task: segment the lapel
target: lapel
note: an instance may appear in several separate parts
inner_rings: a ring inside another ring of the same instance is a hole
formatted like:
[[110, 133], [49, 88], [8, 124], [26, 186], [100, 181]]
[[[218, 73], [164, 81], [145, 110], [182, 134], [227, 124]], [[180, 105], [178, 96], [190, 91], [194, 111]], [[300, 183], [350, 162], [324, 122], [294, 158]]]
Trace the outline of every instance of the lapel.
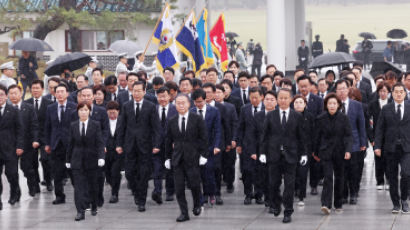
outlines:
[[189, 112], [187, 121], [188, 123], [186, 125], [185, 133], [185, 137], [189, 135], [188, 131], [189, 133], [194, 122], [192, 121], [193, 119], [191, 112], [190, 114]]
[[7, 120], [8, 116], [10, 113], [10, 107], [8, 106], [11, 106], [6, 103], [5, 106], [3, 113], [2, 118], [0, 122], [1, 127], [5, 122]]
[[405, 123], [409, 118], [409, 112], [410, 114], [409, 108], [410, 110], [410, 105], [409, 105], [406, 103], [404, 103], [404, 110], [403, 117], [401, 121], [401, 123]]
[[80, 122], [79, 120], [78, 120], [76, 121], [75, 122], [75, 126], [76, 128], [75, 127], [76, 136], [81, 138]]

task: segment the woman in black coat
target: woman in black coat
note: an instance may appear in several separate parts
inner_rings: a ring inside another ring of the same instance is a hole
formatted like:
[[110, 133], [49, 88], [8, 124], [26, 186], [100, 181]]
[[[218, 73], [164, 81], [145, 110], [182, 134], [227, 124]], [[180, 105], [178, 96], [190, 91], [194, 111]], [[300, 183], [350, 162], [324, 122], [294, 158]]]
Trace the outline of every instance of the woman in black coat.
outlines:
[[[342, 211], [342, 209], [344, 170], [344, 159], [348, 160], [351, 156], [352, 141], [352, 133], [348, 117], [339, 110], [341, 103], [340, 99], [333, 93], [329, 93], [324, 100], [324, 107], [326, 111], [316, 118], [315, 133], [314, 154], [319, 158], [323, 168], [324, 178], [323, 188], [321, 200], [322, 204], [322, 213], [329, 214], [332, 207], [332, 197], [334, 193], [334, 205], [337, 213]], [[333, 174], [335, 179], [333, 180]]]
[[92, 107], [89, 105], [82, 102], [78, 104], [77, 109], [79, 120], [72, 122], [70, 127], [69, 138], [69, 145], [67, 149], [66, 163], [66, 167], [72, 170], [74, 189], [74, 198], [77, 211], [76, 222], [85, 219], [84, 212], [91, 202], [91, 213], [93, 216], [97, 215], [97, 211], [98, 183], [97, 184], [98, 167], [103, 167], [105, 163], [104, 156], [104, 144], [100, 124], [96, 121], [89, 119], [91, 108]]

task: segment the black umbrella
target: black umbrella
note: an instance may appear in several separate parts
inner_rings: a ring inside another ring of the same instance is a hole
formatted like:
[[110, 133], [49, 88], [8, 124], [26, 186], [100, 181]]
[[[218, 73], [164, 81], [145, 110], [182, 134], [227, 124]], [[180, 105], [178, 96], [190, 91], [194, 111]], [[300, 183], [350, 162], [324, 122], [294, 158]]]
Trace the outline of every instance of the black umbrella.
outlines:
[[407, 33], [404, 30], [400, 29], [393, 29], [387, 32], [387, 37], [394, 39], [401, 39], [407, 37]]
[[48, 66], [44, 72], [46, 74], [49, 76], [54, 75], [59, 75], [65, 71], [63, 70], [69, 69], [67, 70], [73, 71], [82, 68], [82, 67], [90, 62], [91, 58], [89, 55], [83, 53], [77, 52], [73, 52], [75, 53], [69, 53], [58, 57], [54, 60], [50, 66]]
[[372, 67], [370, 71], [370, 75], [374, 78], [378, 76], [379, 74], [383, 74], [390, 70], [395, 72], [398, 75], [402, 73], [404, 71], [394, 64], [390, 62], [386, 62], [382, 61], [384, 62], [374, 62], [372, 63]]
[[313, 60], [309, 67], [311, 69], [324, 67], [329, 66], [333, 66], [342, 64], [351, 63], [356, 61], [356, 59], [349, 54], [344, 52], [330, 52], [318, 56], [315, 58]]
[[376, 39], [376, 37], [373, 33], [367, 32], [362, 32], [358, 34], [360, 35], [358, 36], [365, 38], [372, 39]]
[[54, 51], [51, 46], [42, 40], [33, 38], [24, 38], [16, 41], [11, 44], [10, 49], [26, 51], [33, 51], [31, 52], [40, 51]]
[[231, 39], [235, 38], [233, 37], [238, 37], [239, 35], [237, 33], [233, 32], [227, 32], [226, 31], [225, 36]]

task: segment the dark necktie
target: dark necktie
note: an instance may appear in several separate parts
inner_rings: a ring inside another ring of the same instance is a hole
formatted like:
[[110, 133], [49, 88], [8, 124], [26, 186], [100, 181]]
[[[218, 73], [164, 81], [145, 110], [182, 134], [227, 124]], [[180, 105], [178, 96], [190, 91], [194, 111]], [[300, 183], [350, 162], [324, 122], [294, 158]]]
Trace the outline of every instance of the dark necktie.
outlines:
[[257, 109], [258, 107], [255, 106], [254, 109], [254, 115], [258, 112]]
[[113, 95], [114, 95], [114, 101], [118, 100], [117, 99], [117, 96], [115, 92]]
[[398, 104], [397, 109], [397, 117], [400, 122], [401, 120], [401, 104]]
[[282, 127], [285, 128], [286, 124], [286, 111], [281, 112], [283, 113], [282, 118]]
[[161, 123], [162, 127], [165, 127], [166, 119], [166, 108], [163, 108], [162, 110]]
[[324, 93], [320, 93], [321, 98], [324, 98]]
[[204, 119], [203, 112], [203, 110], [199, 110], [200, 115], [202, 119]]
[[14, 105], [14, 106], [18, 111], [19, 109], [18, 105]]
[[85, 129], [85, 122], [82, 122], [82, 125], [81, 136], [84, 137], [86, 136]]
[[181, 132], [184, 137], [185, 137], [185, 117], [182, 117]]
[[35, 99], [35, 109], [38, 113], [39, 108], [38, 103], [38, 99]]
[[60, 107], [60, 122], [62, 122], [63, 121], [65, 112], [64, 109], [64, 107], [66, 106], [62, 105]]
[[136, 121], [138, 121], [140, 110], [140, 103], [136, 103], [137, 105], [136, 109], [135, 114]]
[[344, 101], [342, 104], [342, 113], [345, 114], [346, 114], [346, 109]]
[[243, 90], [243, 102], [245, 105], [247, 101], [246, 94], [246, 90]]

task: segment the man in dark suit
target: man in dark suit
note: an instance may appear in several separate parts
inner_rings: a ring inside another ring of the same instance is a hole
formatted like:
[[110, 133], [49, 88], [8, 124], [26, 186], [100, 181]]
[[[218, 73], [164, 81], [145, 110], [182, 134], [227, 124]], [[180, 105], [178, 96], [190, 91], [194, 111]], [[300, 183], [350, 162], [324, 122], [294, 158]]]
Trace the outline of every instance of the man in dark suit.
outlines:
[[232, 95], [233, 85], [231, 81], [226, 79], [222, 81], [221, 84], [224, 88], [225, 89], [224, 94], [224, 101], [229, 103], [235, 106], [236, 113], [238, 118], [239, 116], [242, 104], [241, 99]]
[[152, 170], [151, 166], [152, 162], [152, 154], [156, 154], [160, 151], [161, 137], [160, 131], [161, 127], [155, 105], [144, 98], [145, 92], [145, 83], [141, 81], [136, 81], [132, 87], [133, 99], [125, 104], [122, 109], [121, 118], [121, 122], [119, 125], [117, 147], [116, 149], [118, 153], [125, 152], [126, 161], [125, 166], [126, 177], [134, 194], [134, 200], [140, 212], [144, 212], [147, 194], [148, 183]]
[[80, 90], [85, 87], [89, 85], [88, 77], [82, 74], [81, 74], [76, 77], [76, 88], [78, 89], [70, 93], [70, 96], [68, 98], [69, 101], [76, 103], [78, 103], [77, 98], [78, 98], [77, 95]]
[[[293, 202], [296, 171], [296, 167], [299, 160], [302, 165], [306, 164], [307, 160], [306, 135], [303, 129], [303, 116], [290, 108], [291, 98], [291, 91], [287, 89], [280, 89], [278, 96], [278, 101], [279, 109], [269, 113], [265, 120], [263, 134], [261, 138], [261, 154], [260, 161], [268, 163], [270, 182], [270, 189], [271, 199], [275, 216], [279, 215], [281, 211], [281, 207], [282, 201], [285, 209], [284, 214], [283, 223], [287, 223], [291, 222], [291, 216], [293, 212]], [[280, 194], [280, 188], [282, 181], [282, 174], [284, 178], [284, 183], [283, 202]], [[299, 153], [305, 153], [301, 157]]]
[[60, 83], [60, 78], [56, 77], [50, 77], [52, 78], [48, 78], [47, 83], [49, 93], [46, 95], [44, 97], [49, 100], [53, 102], [53, 103], [56, 102], [55, 89], [55, 87], [59, 85]]
[[329, 88], [329, 83], [327, 82], [325, 78], [320, 78], [318, 81], [318, 96], [323, 99], [325, 98], [329, 91], [328, 92]]
[[158, 76], [152, 79], [152, 85], [153, 87], [151, 89], [147, 90], [147, 93], [155, 96], [156, 97], [157, 97], [157, 93], [156, 91], [160, 88], [164, 86], [164, 79], [162, 77]]
[[200, 115], [204, 120], [206, 125], [208, 137], [208, 155], [209, 155], [207, 164], [201, 168], [201, 174], [203, 186], [203, 203], [208, 203], [208, 196], [211, 205], [215, 204], [216, 186], [215, 172], [215, 168], [220, 161], [221, 146], [221, 142], [222, 128], [220, 114], [217, 108], [211, 106], [206, 103], [206, 92], [202, 89], [196, 89], [192, 94], [192, 100], [194, 101], [195, 107], [192, 108], [190, 112]]
[[260, 184], [257, 183], [257, 164], [258, 166], [257, 157], [257, 138], [256, 134], [257, 126], [254, 116], [257, 112], [265, 110], [262, 101], [263, 96], [261, 89], [256, 87], [250, 89], [250, 103], [242, 107], [239, 122], [237, 134], [237, 146], [236, 150], [239, 155], [240, 153], [240, 163], [242, 175], [242, 179], [244, 186], [244, 191], [245, 197], [244, 204], [249, 206], [252, 202], [254, 196], [258, 203], [262, 202], [263, 190]]
[[[45, 125], [46, 113], [48, 105], [52, 104], [52, 102], [44, 97], [42, 97], [44, 88], [44, 83], [40, 80], [33, 80], [31, 87], [31, 91], [32, 97], [24, 101], [34, 106], [34, 110], [37, 116], [39, 127], [38, 134], [40, 146], [34, 150], [36, 151], [35, 155], [37, 156], [38, 149], [40, 152], [40, 159], [43, 171], [43, 175], [44, 181], [40, 183], [46, 186], [48, 191], [52, 191], [53, 187], [52, 185], [51, 166], [51, 162], [50, 158], [44, 149], [45, 145], [45, 136], [44, 131]], [[40, 181], [39, 177], [38, 168], [39, 166], [37, 157], [33, 157], [33, 163], [36, 176], [37, 180]]]
[[356, 88], [357, 88], [361, 91], [362, 97], [362, 102], [367, 104], [371, 102], [372, 93], [372, 89], [371, 85], [370, 80], [362, 76], [362, 69], [358, 67], [354, 67], [352, 70], [353, 74], [354, 72], [356, 83]]
[[249, 101], [249, 79], [250, 77], [248, 73], [244, 71], [242, 72], [240, 72], [238, 78], [239, 84], [239, 88], [235, 88], [232, 92], [232, 96], [234, 96], [241, 99], [241, 105], [244, 105], [248, 103]]
[[33, 106], [27, 103], [22, 101], [22, 97], [23, 93], [22, 89], [16, 85], [11, 85], [8, 89], [8, 93], [9, 99], [13, 106], [18, 109], [23, 123], [24, 135], [24, 153], [20, 157], [20, 165], [25, 177], [27, 178], [27, 183], [29, 194], [30, 196], [34, 197], [36, 193], [40, 193], [39, 181], [37, 180], [34, 165], [34, 160], [38, 161], [38, 156], [34, 150], [40, 146], [39, 141], [39, 126], [36, 113]]
[[[404, 102], [406, 91], [404, 85], [397, 83], [392, 87], [392, 95], [395, 102], [385, 105], [382, 109], [377, 124], [376, 131], [375, 146], [374, 144], [375, 153], [379, 158], [382, 154], [381, 150], [383, 147], [383, 153], [387, 163], [387, 177], [390, 184], [390, 195], [393, 205], [392, 213], [400, 213], [400, 203], [402, 213], [409, 213], [408, 203], [407, 203], [410, 178], [410, 134], [408, 131], [410, 128], [410, 104]], [[398, 180], [399, 166], [400, 165], [401, 170], [400, 187], [401, 193], [399, 196]]]
[[72, 119], [73, 112], [76, 111], [76, 104], [71, 102], [67, 101], [68, 93], [68, 86], [64, 84], [60, 84], [55, 88], [55, 92], [57, 103], [50, 104], [47, 108], [46, 117], [44, 133], [45, 133], [45, 150], [51, 157], [55, 191], [56, 198], [53, 202], [54, 205], [65, 203], [65, 197], [63, 183], [66, 173], [65, 161], [68, 144], [69, 129]]
[[119, 89], [118, 85], [117, 84], [117, 78], [115, 75], [111, 75], [104, 79], [104, 85], [107, 92], [106, 96], [105, 97], [105, 101], [117, 101], [117, 99], [120, 93], [126, 90]]
[[[21, 118], [17, 109], [6, 103], [7, 99], [7, 88], [0, 83], [0, 178], [3, 171], [3, 167], [5, 167], [5, 173], [10, 186], [10, 198], [8, 202], [13, 205], [20, 200], [21, 194], [19, 190], [18, 179], [18, 156], [23, 154], [24, 141], [23, 136], [24, 136], [23, 131], [24, 132]], [[2, 183], [0, 180], [0, 210], [2, 210], [1, 196], [3, 189]]]
[[305, 72], [304, 69], [297, 69], [296, 71], [295, 69], [294, 76], [294, 83], [292, 85], [292, 91], [293, 95], [299, 94], [299, 90], [297, 82], [299, 77], [303, 76], [304, 74], [305, 76]]
[[[156, 107], [161, 126], [161, 138], [163, 141], [160, 148], [160, 152], [152, 156], [154, 171], [153, 175], [154, 179], [154, 189], [152, 193], [152, 199], [158, 203], [158, 204], [162, 204], [162, 184], [164, 172], [165, 152], [165, 140], [167, 128], [168, 123], [171, 118], [177, 115], [177, 112], [175, 106], [169, 102], [170, 97], [169, 93], [169, 89], [165, 87], [161, 87], [156, 91], [159, 104]], [[174, 193], [174, 185], [172, 171], [167, 169], [165, 180], [166, 188], [166, 201], [172, 201]]]
[[[129, 101], [132, 101], [133, 98], [132, 93], [132, 88], [134, 83], [138, 81], [139, 81], [139, 76], [135, 73], [132, 72], [127, 75], [128, 91], [124, 91], [119, 93], [117, 98], [118, 104], [119, 102], [121, 109], [125, 103]], [[151, 102], [155, 104], [157, 103], [155, 96], [149, 94], [145, 94], [144, 97], [144, 99], [146, 99]], [[145, 81], [144, 84], [145, 86]]]
[[181, 214], [175, 221], [180, 222], [189, 220], [187, 202], [185, 196], [185, 192], [186, 178], [192, 192], [193, 200], [193, 215], [198, 216], [201, 212], [201, 206], [200, 199], [201, 193], [200, 180], [200, 165], [206, 165], [208, 154], [207, 131], [205, 122], [201, 116], [189, 111], [190, 105], [190, 99], [187, 95], [179, 94], [176, 99], [176, 108], [179, 114], [168, 121], [165, 149], [166, 156], [165, 167], [171, 170], [171, 164], [173, 169], [176, 195]]
[[348, 98], [349, 84], [346, 80], [340, 79], [335, 84], [336, 93], [342, 102], [341, 109], [343, 113], [347, 115], [350, 121], [351, 125], [353, 141], [351, 159], [346, 161], [345, 180], [344, 199], [344, 203], [346, 203], [350, 192], [350, 204], [357, 204], [358, 181], [359, 169], [359, 157], [360, 151], [366, 151], [366, 137], [365, 120], [364, 115], [363, 108], [360, 102], [355, 101]]

